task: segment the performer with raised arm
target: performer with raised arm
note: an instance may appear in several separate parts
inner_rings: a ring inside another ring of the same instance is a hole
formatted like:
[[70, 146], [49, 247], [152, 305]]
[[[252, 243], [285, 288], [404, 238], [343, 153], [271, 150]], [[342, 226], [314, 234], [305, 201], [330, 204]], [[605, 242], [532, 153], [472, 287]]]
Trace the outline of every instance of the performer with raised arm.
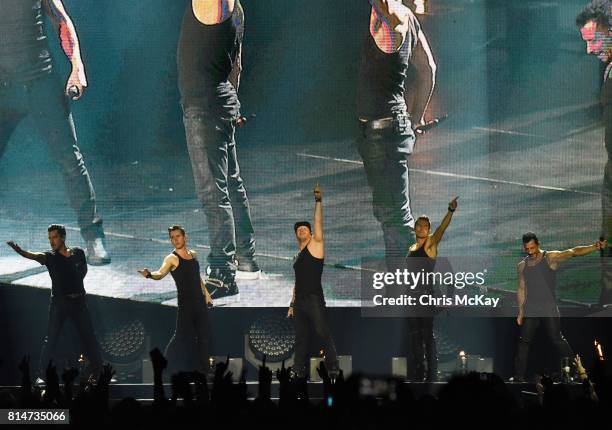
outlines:
[[607, 246], [607, 241], [598, 241], [592, 245], [576, 247], [562, 251], [546, 251], [541, 249], [537, 236], [532, 231], [523, 235], [522, 241], [525, 252], [529, 255], [518, 263], [518, 285], [517, 294], [518, 310], [517, 323], [520, 328], [520, 334], [515, 361], [515, 376], [511, 379], [516, 382], [524, 381], [530, 344], [536, 332], [538, 326], [542, 325], [547, 336], [555, 347], [560, 357], [574, 358], [574, 353], [561, 332], [560, 316], [556, 301], [556, 271], [559, 264], [573, 257], [582, 256], [603, 249]]
[[314, 219], [314, 232], [308, 221], [295, 222], [294, 231], [299, 248], [299, 252], [294, 260], [295, 282], [292, 301], [288, 310], [287, 317], [295, 317], [296, 334], [295, 357], [293, 371], [298, 378], [305, 378], [307, 374], [308, 346], [311, 332], [317, 334], [322, 342], [326, 365], [332, 374], [338, 373], [338, 362], [336, 350], [327, 319], [325, 303], [321, 280], [323, 271], [325, 254], [324, 243], [322, 203], [322, 195], [318, 183], [314, 189], [315, 204]]
[[236, 279], [258, 279], [262, 274], [255, 257], [255, 238], [248, 197], [241, 175], [236, 151], [235, 129], [241, 118], [238, 92], [241, 70], [241, 53], [244, 30], [244, 13], [239, 0], [189, 0], [187, 4], [182, 24], [178, 50], [178, 75], [187, 145], [192, 167], [197, 195], [202, 204], [208, 227], [210, 246], [206, 284], [213, 299], [228, 296], [237, 296], [239, 292]]
[[200, 275], [200, 268], [196, 252], [187, 248], [187, 236], [184, 228], [179, 225], [172, 225], [168, 230], [170, 240], [174, 248], [173, 252], [165, 257], [161, 267], [158, 271], [152, 272], [147, 268], [137, 271], [146, 278], [156, 280], [162, 280], [169, 272], [176, 283], [178, 302], [176, 328], [175, 332], [167, 346], [164, 354], [177, 370], [193, 370], [184, 368], [185, 365], [182, 360], [184, 348], [193, 342], [197, 347], [200, 371], [207, 372], [209, 365], [208, 346], [209, 326], [207, 306], [212, 306], [212, 299], [203, 282]]
[[[427, 40], [415, 15], [399, 0], [370, 0], [371, 8], [369, 31], [366, 35], [361, 61], [357, 101], [358, 115], [361, 132], [358, 141], [358, 150], [362, 158], [368, 183], [371, 190], [374, 215], [382, 227], [387, 259], [406, 256], [415, 222], [410, 206], [408, 156], [412, 153], [415, 142], [414, 128], [424, 122], [424, 114], [431, 98], [435, 83], [436, 65]], [[405, 81], [409, 67], [414, 68], [415, 76], [410, 90], [414, 92], [408, 107], [405, 98]]]
[[84, 251], [77, 247], [66, 247], [66, 230], [63, 225], [53, 224], [48, 227], [48, 239], [52, 250], [44, 252], [33, 252], [24, 250], [12, 240], [6, 243], [22, 257], [33, 260], [47, 267], [52, 282], [47, 331], [46, 337], [42, 347], [39, 363], [39, 381], [45, 374], [45, 370], [49, 360], [55, 359], [57, 345], [64, 322], [68, 320], [72, 321], [79, 335], [85, 350], [85, 357], [90, 361], [90, 372], [97, 378], [99, 373], [102, 369], [102, 360], [99, 346], [95, 336], [94, 329], [86, 302], [86, 294], [83, 282], [88, 270]]
[[[433, 381], [437, 380], [437, 353], [433, 329], [434, 313], [433, 308], [421, 309], [416, 316], [408, 318], [409, 334], [411, 349], [412, 366], [408, 366], [412, 373], [411, 379], [420, 382], [424, 380]], [[417, 273], [421, 272], [425, 274], [433, 272], [438, 254], [438, 247], [457, 207], [457, 196], [448, 204], [448, 210], [439, 227], [431, 235], [431, 226], [429, 218], [425, 214], [416, 219], [414, 231], [417, 242], [409, 248], [407, 263], [409, 271]], [[428, 294], [433, 295], [433, 286], [426, 281], [415, 286], [411, 293], [418, 295]]]
[[[63, 177], [70, 204], [76, 213], [82, 236], [86, 243], [88, 264], [99, 265], [110, 263], [110, 258], [105, 248], [102, 221], [97, 212], [94, 189], [82, 155], [77, 144], [76, 132], [68, 98], [80, 99], [88, 85], [81, 56], [78, 38], [74, 25], [61, 0], [0, 0], [0, 82], [0, 157], [14, 131], [26, 116], [31, 116], [33, 130], [39, 133], [49, 146], [50, 153], [59, 166]], [[63, 50], [70, 61], [71, 73], [63, 86], [51, 58], [44, 18], [46, 13], [56, 29]]]

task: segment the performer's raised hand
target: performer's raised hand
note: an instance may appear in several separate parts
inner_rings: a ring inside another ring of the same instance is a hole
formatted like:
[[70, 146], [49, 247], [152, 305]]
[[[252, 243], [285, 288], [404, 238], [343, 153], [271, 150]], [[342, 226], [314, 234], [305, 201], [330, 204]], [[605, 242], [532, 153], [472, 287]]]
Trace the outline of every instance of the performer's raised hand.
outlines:
[[147, 268], [143, 268], [142, 270], [138, 270], [138, 274], [139, 272], [143, 277], [148, 278], [152, 277], [151, 276], [151, 273], [149, 269]]
[[458, 204], [457, 201], [459, 197], [458, 196], [449, 202], [449, 207], [448, 205], [449, 210], [453, 210], [453, 211], [457, 208]]
[[320, 201], [322, 200], [322, 196], [320, 187], [318, 181], [314, 188], [314, 193], [315, 199], [316, 201]]
[[7, 245], [17, 252], [21, 249], [14, 241], [11, 240], [6, 242]]
[[605, 239], [601, 240], [598, 240], [595, 244], [595, 245], [598, 250], [602, 250], [606, 249], [608, 241]]

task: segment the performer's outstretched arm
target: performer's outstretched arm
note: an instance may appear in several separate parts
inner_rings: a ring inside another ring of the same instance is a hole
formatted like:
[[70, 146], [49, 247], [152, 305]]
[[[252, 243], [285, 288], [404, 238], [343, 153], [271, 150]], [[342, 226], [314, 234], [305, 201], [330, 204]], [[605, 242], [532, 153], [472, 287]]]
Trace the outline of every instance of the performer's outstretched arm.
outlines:
[[569, 249], [562, 251], [551, 251], [547, 252], [547, 256], [551, 264], [563, 262], [573, 257], [586, 255], [593, 252], [598, 250], [605, 249], [607, 245], [607, 241], [605, 240], [601, 241], [601, 240], [591, 245], [585, 246], [579, 246]]
[[137, 271], [146, 278], [149, 278], [155, 280], [160, 280], [164, 278], [171, 270], [177, 266], [177, 258], [174, 254], [169, 254], [164, 260], [162, 265], [158, 271], [152, 272], [147, 268]]
[[[75, 100], [80, 98], [88, 84], [85, 73], [85, 69], [82, 61], [79, 42], [76, 30], [70, 17], [66, 11], [64, 6], [61, 0], [45, 0], [45, 5], [52, 22], [58, 31], [60, 40], [61, 47], [71, 63], [72, 69], [66, 85], [66, 94], [72, 96]], [[71, 87], [76, 87], [78, 91], [76, 95], [68, 93]]]
[[518, 265], [518, 276], [519, 282], [517, 292], [517, 296], [518, 312], [517, 321], [518, 325], [522, 325], [524, 317], [524, 307], [526, 300], [526, 294], [524, 274], [523, 272], [524, 270], [525, 262], [521, 261]]
[[446, 214], [441, 223], [434, 233], [431, 238], [432, 242], [437, 245], [441, 240], [443, 235], [450, 223], [452, 219], [453, 214], [457, 207], [457, 201], [458, 197], [456, 197], [450, 202], [449, 202], [447, 214]]
[[46, 263], [46, 254], [39, 252], [32, 252], [24, 250], [13, 241], [8, 241], [7, 244], [17, 253], [23, 257], [29, 259], [34, 260], [43, 265]]

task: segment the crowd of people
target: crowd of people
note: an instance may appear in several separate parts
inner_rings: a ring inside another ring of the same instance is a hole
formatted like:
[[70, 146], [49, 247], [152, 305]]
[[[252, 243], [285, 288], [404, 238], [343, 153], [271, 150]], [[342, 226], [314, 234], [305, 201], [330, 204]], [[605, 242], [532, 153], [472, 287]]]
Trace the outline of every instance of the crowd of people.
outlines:
[[[597, 360], [588, 375], [577, 355], [575, 362], [580, 384], [555, 383], [547, 376], [541, 377], [532, 392], [522, 392], [520, 397], [512, 392], [509, 385], [495, 374], [477, 373], [457, 374], [434, 395], [416, 395], [411, 385], [391, 378], [375, 378], [354, 374], [345, 379], [341, 371], [334, 379], [323, 362], [317, 370], [323, 382], [323, 395], [309, 395], [309, 386], [306, 379], [297, 377], [290, 367], [282, 366], [274, 375], [265, 362], [259, 367], [257, 393], [250, 393], [243, 373], [238, 383], [228, 369], [228, 362], [217, 362], [212, 380], [201, 372], [182, 372], [172, 375], [171, 393], [167, 393], [163, 381], [168, 362], [158, 348], [150, 352], [154, 373], [153, 391], [149, 400], [131, 398], [113, 399], [110, 393], [114, 370], [109, 364], [104, 366], [97, 379], [79, 380], [79, 372], [74, 368], [62, 370], [61, 375], [51, 361], [46, 368], [46, 386], [32, 384], [29, 357], [24, 357], [19, 365], [22, 381], [19, 390], [0, 390], [0, 409], [34, 408], [39, 409], [69, 409], [70, 423], [77, 426], [92, 425], [102, 426], [124, 424], [136, 428], [148, 428], [155, 425], [184, 425], [194, 423], [202, 425], [247, 426], [256, 422], [269, 428], [319, 428], [323, 427], [360, 428], [379, 428], [415, 424], [423, 420], [435, 423], [442, 421], [461, 426], [481, 423], [522, 425], [526, 423], [537, 425], [556, 422], [584, 424], [592, 420], [605, 420], [612, 405], [612, 379], [606, 374], [606, 361]], [[278, 380], [278, 398], [272, 396], [273, 378]]]

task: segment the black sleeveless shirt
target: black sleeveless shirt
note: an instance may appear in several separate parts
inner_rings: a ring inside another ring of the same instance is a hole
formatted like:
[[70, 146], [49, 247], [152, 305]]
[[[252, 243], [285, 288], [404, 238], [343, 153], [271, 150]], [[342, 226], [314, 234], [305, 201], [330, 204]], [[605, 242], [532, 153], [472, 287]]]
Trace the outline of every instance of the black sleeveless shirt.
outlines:
[[[429, 257], [425, 250], [425, 243], [415, 250], [410, 250], [407, 259], [407, 265], [410, 272], [416, 273], [421, 272], [425, 275], [434, 271], [435, 265], [435, 260]], [[433, 285], [425, 282], [421, 282], [412, 290], [418, 292], [424, 292], [433, 293]]]
[[416, 17], [411, 13], [409, 17], [409, 29], [403, 44], [398, 51], [388, 54], [379, 49], [368, 28], [362, 52], [357, 94], [357, 110], [359, 117], [370, 120], [388, 117], [398, 113], [406, 113], [406, 106], [404, 95], [405, 89], [404, 84], [412, 52], [418, 42], [418, 33], [420, 29], [420, 25]]
[[549, 265], [546, 256], [545, 250], [543, 256], [539, 262], [533, 266], [528, 266], [529, 257], [524, 258], [525, 265], [523, 271], [523, 275], [525, 280], [526, 300], [524, 307], [526, 316], [539, 317], [551, 317], [558, 316], [558, 309], [556, 303], [556, 294], [555, 290], [556, 284], [556, 273]]
[[206, 25], [200, 22], [193, 13], [192, 2], [188, 1], [183, 20], [177, 54], [178, 62], [179, 86], [183, 106], [196, 106], [201, 107], [211, 115], [234, 118], [238, 115], [240, 107], [236, 89], [229, 81], [230, 74], [238, 60], [244, 32], [243, 12], [240, 2], [236, 0], [233, 11], [230, 17], [221, 23], [214, 25]]
[[305, 297], [309, 295], [316, 295], [323, 298], [323, 293], [321, 280], [324, 264], [324, 259], [320, 259], [313, 256], [309, 251], [307, 246], [297, 254], [293, 267], [295, 274], [295, 292], [296, 298]]
[[201, 288], [200, 279], [200, 266], [198, 260], [194, 257], [188, 260], [183, 258], [175, 251], [172, 252], [179, 258], [179, 264], [177, 268], [170, 272], [176, 284], [178, 296], [178, 302], [183, 303], [186, 301], [201, 301], [205, 298]]
[[46, 75], [52, 71], [52, 61], [48, 46], [44, 23], [44, 18], [41, 4], [41, 0], [0, 0], [0, 81], [20, 81], [31, 80]]

